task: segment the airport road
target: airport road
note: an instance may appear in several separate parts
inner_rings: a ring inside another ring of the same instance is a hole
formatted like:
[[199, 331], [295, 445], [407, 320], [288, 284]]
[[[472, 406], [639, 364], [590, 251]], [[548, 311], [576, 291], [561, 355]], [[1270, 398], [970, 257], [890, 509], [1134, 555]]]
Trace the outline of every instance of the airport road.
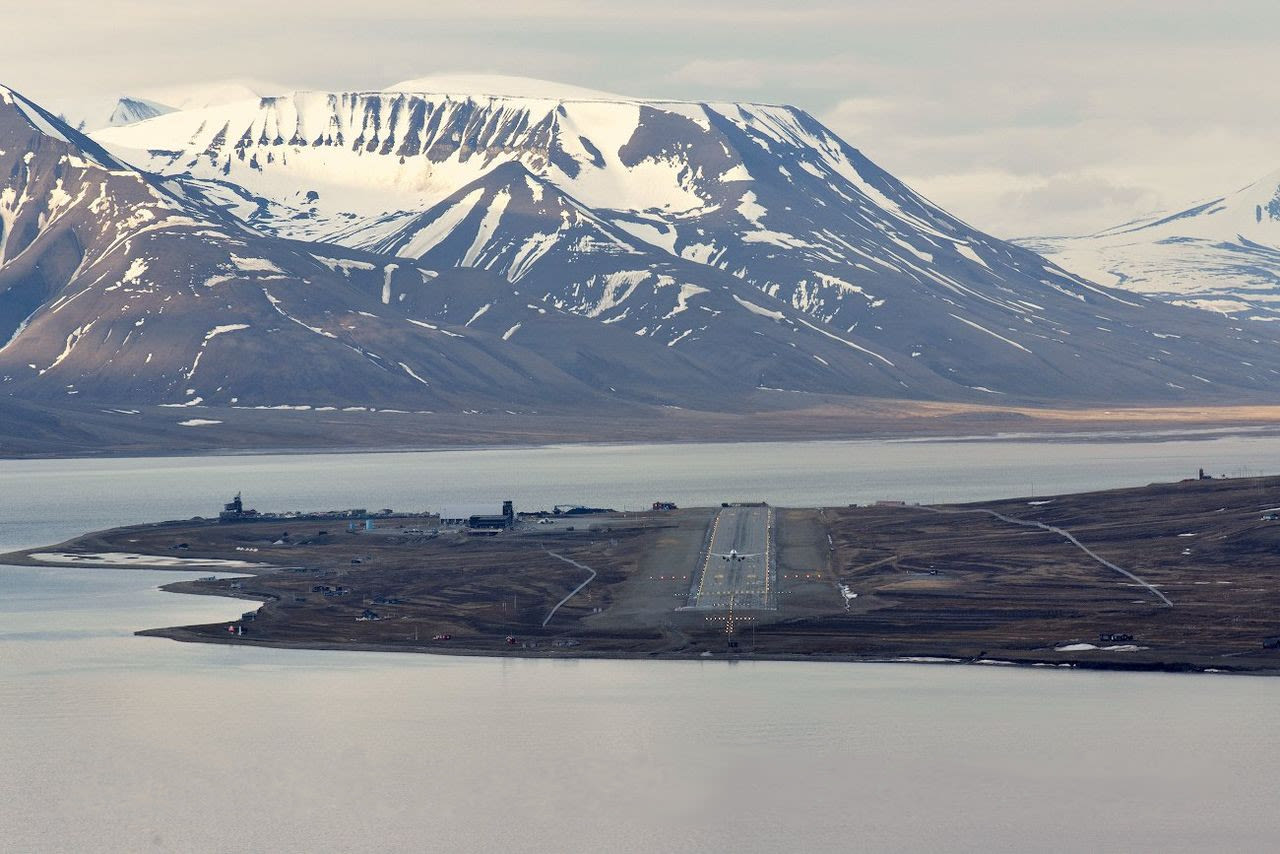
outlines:
[[772, 525], [774, 513], [770, 507], [730, 507], [722, 509], [713, 521], [707, 549], [702, 555], [693, 577], [687, 604], [688, 608], [717, 610], [738, 609], [771, 609], [776, 608]]

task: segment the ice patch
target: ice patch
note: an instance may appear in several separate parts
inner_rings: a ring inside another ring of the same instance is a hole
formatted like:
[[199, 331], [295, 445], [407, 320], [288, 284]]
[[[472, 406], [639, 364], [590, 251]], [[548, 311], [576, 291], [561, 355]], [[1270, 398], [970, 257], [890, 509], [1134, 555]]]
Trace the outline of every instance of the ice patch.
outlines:
[[497, 228], [511, 198], [510, 193], [504, 189], [495, 196], [479, 225], [475, 238], [460, 262], [460, 267], [474, 267], [485, 246], [492, 237]]
[[471, 211], [484, 192], [482, 188], [476, 188], [462, 199], [448, 208], [437, 217], [435, 221], [417, 231], [412, 238], [395, 253], [399, 256], [419, 258], [425, 255], [446, 238], [456, 229]]
[[383, 267], [384, 276], [381, 297], [382, 304], [387, 305], [390, 303], [391, 289], [391, 281], [392, 275], [399, 265], [393, 263], [389, 263]]
[[204, 336], [204, 340], [207, 341], [219, 335], [231, 332], [238, 331], [250, 328], [250, 324], [229, 324], [216, 326], [212, 329]]
[[62, 351], [48, 367], [39, 371], [41, 375], [62, 363], [70, 354], [78, 343], [94, 324], [97, 321], [90, 321], [89, 323], [78, 327], [68, 334]]
[[1106, 646], [1100, 646], [1089, 643], [1073, 643], [1053, 648], [1058, 652], [1089, 651], [1103, 651], [1124, 652], [1137, 651], [1148, 648], [1130, 644], [1126, 644]]
[[740, 297], [735, 294], [732, 298], [740, 305], [750, 312], [757, 315], [780, 321], [784, 319], [784, 315], [778, 311], [767, 309]]
[[341, 271], [345, 277], [349, 278], [351, 270], [373, 271], [377, 266], [371, 263], [344, 259], [330, 258], [312, 254], [311, 257], [323, 264], [334, 272]]
[[66, 143], [70, 144], [70, 140], [58, 129], [42, 115], [40, 109], [17, 93], [7, 89], [7, 94], [13, 97], [6, 99], [6, 103], [13, 103], [32, 126], [45, 135]]
[[[669, 319], [687, 310], [689, 299], [696, 295], [710, 292], [705, 288], [687, 283], [681, 284], [677, 297], [677, 304], [672, 310], [663, 316], [664, 320]], [[659, 285], [663, 286], [672, 281], [666, 277], [660, 277]]]
[[421, 321], [412, 319], [407, 319], [410, 323], [433, 331], [437, 331], [449, 337], [463, 338], [466, 336], [443, 329], [436, 325]]
[[[598, 303], [586, 312], [587, 317], [596, 318], [605, 312], [626, 301], [634, 292], [640, 283], [646, 280], [651, 274], [645, 270], [637, 271], [621, 271], [605, 275], [603, 292]], [[592, 277], [593, 284], [597, 277]]]
[[411, 377], [420, 383], [429, 387], [430, 383], [419, 375], [403, 362], [398, 362], [401, 368]]
[[885, 235], [894, 243], [910, 252], [918, 258], [928, 264], [933, 263], [933, 254], [920, 250], [910, 243], [893, 234]]
[[558, 231], [548, 234], [537, 232], [525, 240], [513, 259], [508, 269], [507, 276], [508, 281], [513, 283], [518, 282], [541, 257], [554, 247], [559, 238]]
[[[816, 271], [812, 271], [814, 275], [823, 286], [836, 288], [842, 291], [856, 294], [862, 296], [870, 302], [875, 302], [875, 297], [867, 293], [862, 287], [846, 281], [836, 276]], [[878, 303], [883, 304], [882, 300]]]
[[688, 244], [682, 248], [679, 254], [681, 258], [692, 261], [699, 264], [709, 264], [716, 250], [715, 244], [698, 242]]
[[676, 255], [675, 242], [678, 235], [676, 229], [665, 225], [659, 225], [647, 222], [635, 222], [623, 219], [614, 219], [613, 224], [619, 228], [646, 243], [664, 250], [670, 254]]
[[757, 197], [753, 191], [748, 190], [741, 196], [739, 204], [736, 209], [741, 216], [758, 229], [766, 229], [761, 220], [768, 211], [757, 202]]
[[148, 261], [144, 258], [135, 258], [120, 281], [125, 284], [132, 284], [137, 283], [148, 268]]
[[797, 318], [800, 323], [821, 334], [865, 354], [873, 357], [891, 367], [895, 367], [894, 363], [877, 353], [846, 339], [840, 337], [818, 327], [801, 318]]
[[236, 560], [156, 556], [117, 552], [91, 553], [40, 552], [30, 554], [29, 557], [47, 563], [67, 565], [83, 564], [88, 565], [164, 567], [189, 567], [256, 568], [269, 565]]
[[747, 243], [767, 243], [783, 248], [813, 249], [818, 248], [817, 244], [806, 241], [788, 233], [769, 230], [761, 228], [760, 230], [749, 232], [742, 235], [742, 240]]
[[1032, 351], [1020, 344], [978, 324], [953, 314], [949, 314], [955, 319], [973, 328], [983, 332], [1004, 342], [1022, 351], [1030, 354]]
[[265, 259], [255, 258], [243, 258], [231, 253], [230, 258], [237, 269], [242, 272], [260, 272], [269, 273], [282, 274], [285, 272], [271, 262]]
[[955, 246], [956, 251], [963, 256], [985, 268], [990, 269], [988, 265], [978, 254], [972, 247], [967, 244], [961, 243], [957, 243]]
[[324, 337], [335, 339], [337, 336], [324, 330], [321, 328], [312, 326], [289, 314], [281, 308], [281, 301], [275, 297], [263, 287], [263, 292], [266, 297], [272, 306], [280, 315], [301, 326], [315, 333]]

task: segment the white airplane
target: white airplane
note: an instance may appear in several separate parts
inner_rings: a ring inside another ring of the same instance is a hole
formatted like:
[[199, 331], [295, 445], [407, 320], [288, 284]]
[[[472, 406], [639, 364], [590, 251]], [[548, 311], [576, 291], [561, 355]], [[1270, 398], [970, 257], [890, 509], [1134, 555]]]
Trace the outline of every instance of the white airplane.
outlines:
[[745, 561], [746, 559], [761, 556], [757, 553], [753, 554], [740, 554], [735, 549], [731, 549], [729, 553], [725, 554], [719, 553], [713, 553], [713, 555], [729, 562], [738, 561]]

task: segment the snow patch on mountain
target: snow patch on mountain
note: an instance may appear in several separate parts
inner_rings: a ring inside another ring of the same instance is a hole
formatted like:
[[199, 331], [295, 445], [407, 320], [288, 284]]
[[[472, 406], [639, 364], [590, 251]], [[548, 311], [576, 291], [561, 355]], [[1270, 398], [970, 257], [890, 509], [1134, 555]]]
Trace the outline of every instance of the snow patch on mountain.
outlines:
[[1032, 351], [1017, 342], [972, 321], [951, 313], [951, 317], [969, 326], [1006, 343], [1017, 349], [1030, 354]]
[[1173, 303], [1243, 318], [1270, 320], [1280, 317], [1280, 170], [1234, 192], [1197, 203], [1184, 209], [1142, 218], [1090, 235], [1078, 237], [1034, 237], [1018, 242], [1049, 257], [1062, 267], [1095, 282], [1152, 296]]
[[449, 236], [472, 210], [483, 194], [483, 189], [477, 188], [447, 209], [429, 225], [417, 231], [409, 241], [396, 253], [402, 257], [418, 258], [424, 255]]
[[[596, 318], [625, 302], [635, 292], [639, 285], [650, 277], [651, 272], [644, 270], [615, 272], [601, 277], [601, 296], [585, 313], [586, 317]], [[597, 284], [594, 277], [589, 283], [589, 287], [593, 287]]]
[[736, 209], [739, 214], [757, 229], [766, 229], [761, 219], [767, 212], [765, 208], [757, 202], [756, 194], [748, 189], [741, 197]]
[[231, 253], [230, 258], [236, 269], [244, 273], [271, 273], [280, 274], [284, 271], [270, 261], [262, 258], [241, 257]]
[[511, 193], [503, 189], [495, 197], [481, 220], [474, 239], [462, 258], [460, 265], [466, 267], [475, 266], [485, 246], [495, 233], [500, 223], [504, 212], [511, 199]]
[[991, 269], [987, 263], [970, 245], [963, 243], [954, 244], [956, 251], [965, 257], [984, 267]]
[[757, 304], [742, 298], [734, 294], [733, 298], [736, 302], [748, 311], [754, 314], [780, 321], [785, 319], [785, 315], [781, 312], [775, 310], [767, 309]]
[[206, 342], [219, 335], [251, 328], [249, 324], [238, 323], [236, 324], [229, 324], [216, 326], [203, 336]]
[[[5, 286], [15, 266], [0, 268], [0, 330], [7, 335], [37, 308], [5, 362], [45, 366], [70, 346], [48, 393], [66, 395], [61, 373], [86, 383], [70, 391], [177, 399], [246, 400], [245, 406], [279, 405], [278, 388], [296, 389], [311, 406], [359, 404], [462, 411], [501, 400], [505, 406], [588, 400], [606, 388], [609, 401], [700, 405], [778, 387], [790, 393], [977, 400], [994, 388], [1021, 399], [1183, 399], [1187, 388], [1260, 389], [1274, 385], [1262, 330], [1118, 294], [1064, 272], [1036, 255], [976, 231], [920, 197], [799, 109], [769, 105], [390, 91], [276, 94], [171, 113], [97, 134], [164, 176], [77, 166], [88, 140], [50, 119], [68, 141], [26, 142], [41, 132], [14, 108], [0, 108], [0, 149], [25, 148], [29, 157], [0, 154], [0, 215], [6, 222], [5, 260], [19, 251], [41, 253], [74, 278], [32, 298]], [[289, 359], [245, 359], [262, 351], [288, 353]], [[87, 247], [86, 269], [73, 272], [79, 246]], [[210, 328], [246, 326], [204, 339]], [[70, 335], [99, 317], [88, 337]], [[56, 241], [71, 226], [77, 243]]]

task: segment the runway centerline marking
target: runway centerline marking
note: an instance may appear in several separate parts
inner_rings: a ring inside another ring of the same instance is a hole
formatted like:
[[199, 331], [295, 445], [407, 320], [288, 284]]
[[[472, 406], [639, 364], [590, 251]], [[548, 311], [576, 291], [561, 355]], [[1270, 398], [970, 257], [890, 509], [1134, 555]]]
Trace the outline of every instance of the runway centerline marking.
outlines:
[[[691, 585], [686, 608], [712, 610], [771, 610], [776, 608], [774, 577], [774, 548], [772, 533], [775, 515], [771, 507], [758, 505], [726, 507], [720, 510], [711, 524], [697, 579]], [[723, 570], [718, 566], [723, 561]]]

